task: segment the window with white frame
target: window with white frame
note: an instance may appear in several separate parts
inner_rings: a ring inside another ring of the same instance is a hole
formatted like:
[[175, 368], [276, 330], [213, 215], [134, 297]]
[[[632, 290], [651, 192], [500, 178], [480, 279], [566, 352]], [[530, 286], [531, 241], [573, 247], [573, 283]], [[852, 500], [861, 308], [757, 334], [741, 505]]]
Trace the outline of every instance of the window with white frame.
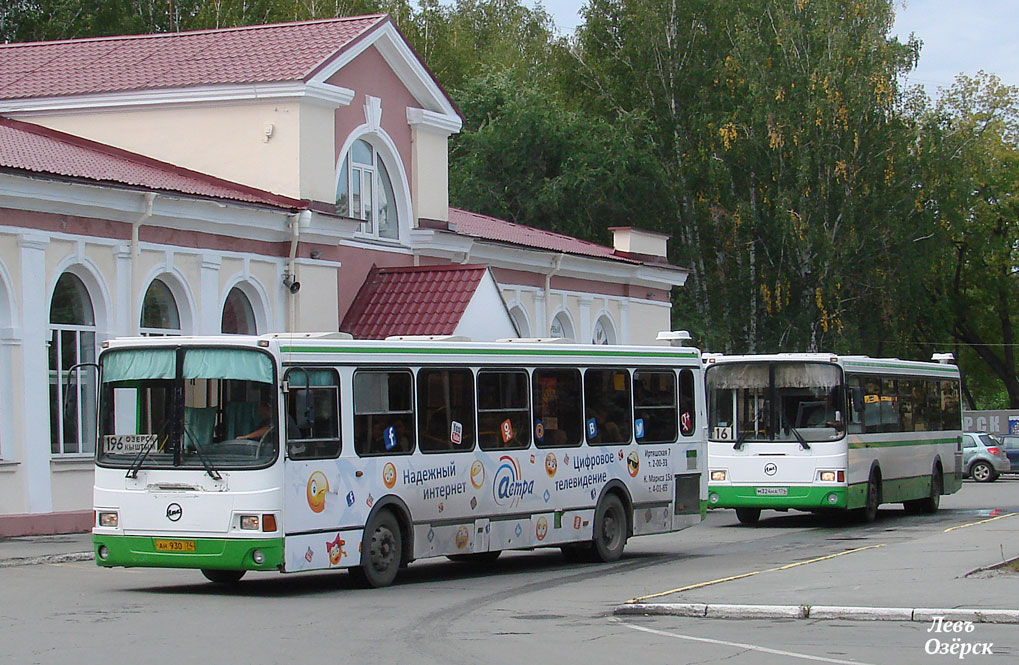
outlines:
[[611, 322], [606, 316], [601, 316], [597, 321], [594, 327], [592, 338], [592, 343], [598, 345], [612, 345], [617, 343], [614, 327]]
[[221, 325], [222, 334], [231, 334], [254, 335], [258, 334], [254, 311], [247, 295], [239, 287], [233, 287], [229, 293], [224, 306]]
[[67, 271], [58, 280], [52, 298], [50, 311], [49, 371], [51, 454], [66, 455], [90, 453], [95, 451], [95, 381], [94, 368], [85, 367], [70, 371], [81, 363], [94, 363], [96, 358], [96, 330], [93, 306], [87, 288], [80, 278]]
[[553, 338], [563, 338], [572, 340], [576, 339], [572, 322], [566, 312], [561, 311], [554, 317], [550, 327], [549, 335]]
[[362, 220], [361, 230], [363, 234], [386, 239], [397, 239], [399, 235], [399, 226], [395, 195], [388, 169], [378, 151], [365, 139], [357, 139], [343, 159], [338, 178], [336, 200], [337, 213], [346, 217]]
[[525, 312], [521, 306], [517, 305], [510, 309], [510, 316], [515, 327], [519, 337], [530, 337], [530, 329]]
[[140, 334], [144, 336], [173, 336], [181, 334], [181, 326], [179, 312], [175, 299], [170, 289], [164, 281], [157, 278], [150, 285], [143, 300], [140, 327]]

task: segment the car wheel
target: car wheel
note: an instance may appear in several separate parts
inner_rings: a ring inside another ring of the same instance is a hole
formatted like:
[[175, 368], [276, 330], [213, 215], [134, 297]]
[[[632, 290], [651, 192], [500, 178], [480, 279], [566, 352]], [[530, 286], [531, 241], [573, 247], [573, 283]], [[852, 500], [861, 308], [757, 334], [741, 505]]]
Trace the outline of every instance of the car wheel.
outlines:
[[744, 525], [751, 526], [757, 525], [760, 519], [761, 513], [761, 509], [755, 508], [736, 508], [736, 515], [740, 523]]
[[973, 479], [978, 482], [991, 482], [995, 480], [997, 475], [991, 465], [984, 461], [976, 461], [971, 467], [970, 474]]
[[394, 581], [399, 570], [402, 559], [402, 536], [396, 519], [390, 511], [384, 510], [374, 516], [365, 529], [365, 537], [362, 547], [362, 565], [350, 569], [350, 572], [361, 585], [376, 588], [388, 586]]

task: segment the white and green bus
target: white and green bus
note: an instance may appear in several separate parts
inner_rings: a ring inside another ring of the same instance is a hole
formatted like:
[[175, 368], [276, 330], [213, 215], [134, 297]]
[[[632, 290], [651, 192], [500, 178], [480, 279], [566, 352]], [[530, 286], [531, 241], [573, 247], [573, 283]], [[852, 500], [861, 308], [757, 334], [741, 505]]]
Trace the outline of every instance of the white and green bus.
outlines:
[[740, 523], [757, 524], [763, 509], [818, 511], [856, 510], [864, 521], [874, 521], [881, 503], [903, 503], [907, 511], [933, 513], [938, 509], [941, 495], [953, 493], [961, 487], [961, 423], [959, 371], [948, 354], [935, 356], [939, 363], [814, 353], [808, 354], [742, 355], [705, 354], [709, 442], [709, 508], [734, 508]]
[[306, 571], [347, 568], [367, 586], [390, 585], [401, 567], [416, 559], [438, 556], [480, 561], [493, 560], [503, 550], [558, 546], [569, 559], [619, 559], [629, 536], [675, 531], [702, 521], [706, 508], [703, 370], [699, 350], [672, 346], [624, 347], [531, 342], [477, 343], [455, 339], [359, 341], [334, 333], [202, 338], [173, 337], [114, 340], [105, 344], [99, 359], [98, 439], [94, 496], [94, 549], [98, 566], [193, 568], [215, 582], [235, 582], [248, 570]]

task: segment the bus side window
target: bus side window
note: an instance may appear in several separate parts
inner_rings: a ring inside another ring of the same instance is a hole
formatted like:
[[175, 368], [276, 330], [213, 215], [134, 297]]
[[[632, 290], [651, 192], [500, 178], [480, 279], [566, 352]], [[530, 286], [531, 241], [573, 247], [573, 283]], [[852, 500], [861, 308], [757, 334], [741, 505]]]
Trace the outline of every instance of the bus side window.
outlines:
[[864, 391], [860, 383], [860, 377], [856, 376], [848, 376], [849, 424], [848, 429], [849, 433], [862, 433], [864, 430], [864, 417], [866, 405]]
[[526, 449], [530, 444], [529, 408], [528, 399], [528, 379], [527, 372], [522, 370], [480, 370], [477, 376], [479, 447], [484, 450]]
[[418, 400], [419, 446], [422, 452], [466, 452], [474, 449], [475, 433], [475, 421], [473, 375], [470, 369], [420, 369], [417, 376]]
[[354, 440], [355, 451], [361, 456], [409, 454], [415, 449], [415, 434], [413, 391], [413, 378], [409, 369], [395, 370], [357, 370], [353, 378]]
[[625, 368], [587, 369], [584, 375], [585, 412], [585, 430], [588, 443], [598, 445], [630, 443], [631, 438], [631, 385], [629, 372]]
[[696, 418], [695, 375], [693, 371], [689, 369], [685, 369], [680, 371], [680, 429], [683, 436], [694, 436], [696, 425]]
[[339, 411], [339, 379], [336, 371], [325, 369], [292, 368], [286, 375], [289, 388], [286, 398], [286, 424], [288, 456], [292, 459], [323, 459], [339, 457], [341, 450]]
[[536, 444], [539, 448], [580, 446], [584, 438], [584, 427], [582, 402], [581, 375], [579, 369], [565, 368], [542, 368], [534, 370], [532, 377], [533, 433]]
[[633, 382], [634, 388], [634, 436], [638, 443], [667, 443], [676, 442], [678, 435], [678, 415], [677, 384], [675, 372], [670, 370], [636, 370], [634, 374]]

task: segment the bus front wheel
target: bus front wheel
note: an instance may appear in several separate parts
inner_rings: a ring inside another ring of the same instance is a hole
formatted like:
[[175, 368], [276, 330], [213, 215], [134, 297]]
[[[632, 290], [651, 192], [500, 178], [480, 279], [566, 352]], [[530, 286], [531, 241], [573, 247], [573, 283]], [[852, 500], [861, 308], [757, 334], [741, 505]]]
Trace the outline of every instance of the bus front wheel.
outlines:
[[881, 500], [881, 478], [880, 474], [876, 472], [872, 472], [867, 483], [865, 505], [860, 511], [859, 516], [862, 522], [867, 523], [871, 523], [876, 520]]
[[219, 584], [232, 584], [236, 583], [244, 576], [246, 571], [242, 570], [201, 569], [202, 574], [210, 581]]
[[613, 494], [607, 494], [599, 504], [595, 512], [594, 529], [591, 552], [596, 561], [609, 562], [618, 560], [622, 555], [627, 539], [627, 533], [628, 523], [625, 509], [621, 500]]
[[400, 568], [402, 557], [402, 538], [400, 529], [396, 519], [390, 511], [384, 509], [374, 516], [365, 529], [365, 537], [362, 547], [362, 566], [350, 568], [350, 573], [361, 585], [376, 588], [388, 586], [393, 583]]
[[740, 523], [746, 525], [751, 526], [755, 525], [759, 522], [761, 514], [761, 509], [757, 508], [736, 508], [736, 514]]

